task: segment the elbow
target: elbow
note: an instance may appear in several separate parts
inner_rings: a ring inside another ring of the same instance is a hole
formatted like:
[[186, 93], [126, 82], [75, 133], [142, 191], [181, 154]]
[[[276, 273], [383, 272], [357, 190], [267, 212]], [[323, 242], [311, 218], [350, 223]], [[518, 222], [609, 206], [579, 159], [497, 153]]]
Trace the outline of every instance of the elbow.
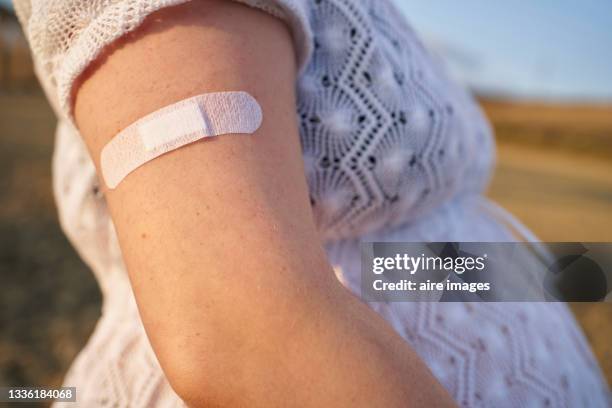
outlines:
[[223, 396], [212, 382], [211, 378], [213, 374], [202, 367], [194, 366], [173, 367], [163, 370], [169, 383], [174, 391], [184, 402], [188, 406], [192, 408], [215, 406], [228, 406], [227, 400], [226, 396]]
[[288, 289], [289, 285], [281, 289], [271, 288], [268, 296], [261, 292], [254, 302], [250, 296], [239, 297], [242, 301], [217, 304], [214, 311], [208, 310], [206, 315], [198, 314], [191, 320], [169, 330], [158, 331], [152, 341], [157, 356], [168, 380], [175, 392], [191, 407], [210, 406], [237, 406], [252, 405], [253, 401], [269, 398], [275, 392], [268, 387], [275, 383], [275, 388], [286, 381], [290, 381], [291, 372], [304, 362], [295, 355], [307, 341], [315, 333], [330, 300], [338, 301], [348, 295], [334, 277], [316, 287], [305, 289]]
[[[267, 397], [258, 394], [261, 390], [262, 381], [275, 381], [272, 377], [281, 380], [273, 369], [291, 364], [287, 361], [278, 361], [291, 354], [285, 349], [295, 342], [294, 336], [280, 328], [268, 327], [268, 330], [245, 331], [241, 329], [214, 335], [212, 339], [201, 340], [203, 336], [190, 338], [171, 348], [163, 347], [163, 351], [156, 350], [160, 363], [168, 381], [175, 392], [189, 407], [232, 406], [244, 406], [255, 400]], [[244, 326], [240, 322], [235, 326]]]
[[212, 347], [199, 344], [191, 344], [184, 347], [174, 347], [171, 352], [164, 348], [164, 352], [157, 352], [160, 363], [167, 380], [177, 395], [191, 408], [215, 406], [231, 406], [236, 404], [232, 397], [239, 386], [237, 379], [241, 375], [231, 371], [237, 367], [237, 356], [228, 351], [221, 350], [217, 347]]

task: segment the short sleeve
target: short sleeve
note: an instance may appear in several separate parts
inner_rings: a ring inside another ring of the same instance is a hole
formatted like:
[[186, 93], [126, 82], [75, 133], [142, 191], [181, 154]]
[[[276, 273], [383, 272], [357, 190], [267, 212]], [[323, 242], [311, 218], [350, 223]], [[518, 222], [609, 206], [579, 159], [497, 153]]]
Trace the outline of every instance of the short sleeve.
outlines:
[[[30, 45], [37, 74], [48, 97], [60, 117], [72, 121], [72, 88], [75, 81], [91, 62], [112, 42], [138, 27], [149, 14], [166, 7], [182, 4], [191, 0], [14, 0], [16, 11]], [[232, 0], [263, 10], [285, 21], [292, 31], [298, 67], [302, 70], [312, 51], [312, 34], [308, 21], [307, 0]]]

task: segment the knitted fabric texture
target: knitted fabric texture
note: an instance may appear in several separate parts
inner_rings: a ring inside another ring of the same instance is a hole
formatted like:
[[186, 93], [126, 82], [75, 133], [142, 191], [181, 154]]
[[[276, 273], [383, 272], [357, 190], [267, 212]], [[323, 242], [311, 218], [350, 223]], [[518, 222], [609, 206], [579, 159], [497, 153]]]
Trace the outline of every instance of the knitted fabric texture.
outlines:
[[[359, 295], [359, 240], [382, 241], [505, 241], [515, 239], [501, 221], [487, 212], [481, 193], [490, 177], [494, 148], [490, 128], [472, 97], [449, 80], [438, 62], [424, 48], [397, 9], [387, 0], [240, 0], [284, 20], [292, 30], [299, 69], [297, 111], [305, 168], [314, 213], [330, 259], [344, 285]], [[79, 406], [182, 407], [163, 375], [142, 328], [104, 197], [99, 190], [96, 172], [72, 120], [71, 95], [75, 78], [113, 41], [138, 26], [152, 12], [187, 0], [15, 0], [15, 6], [31, 45], [40, 80], [59, 117], [54, 162], [54, 186], [62, 227], [85, 261], [91, 266], [104, 295], [103, 315], [85, 349], [78, 356], [64, 382], [79, 389]], [[545, 407], [608, 407], [608, 392], [597, 365], [579, 328], [564, 304], [496, 304], [378, 303], [370, 305], [411, 345], [462, 407], [540, 406]]]

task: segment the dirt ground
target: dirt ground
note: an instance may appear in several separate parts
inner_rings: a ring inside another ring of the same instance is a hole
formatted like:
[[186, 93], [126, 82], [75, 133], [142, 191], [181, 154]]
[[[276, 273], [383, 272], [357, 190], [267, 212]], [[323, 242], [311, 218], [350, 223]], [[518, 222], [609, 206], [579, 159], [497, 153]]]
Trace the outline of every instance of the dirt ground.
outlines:
[[[40, 94], [4, 96], [0, 95], [0, 236], [0, 385], [59, 385], [66, 369], [91, 332], [99, 315], [100, 295], [93, 278], [64, 237], [58, 225], [51, 192], [50, 159], [53, 143], [54, 117]], [[525, 222], [544, 241], [612, 241], [612, 114], [582, 107], [557, 109], [538, 106], [523, 107], [490, 102], [486, 107], [499, 135], [499, 162], [489, 194]], [[580, 304], [571, 306], [587, 335], [608, 378], [612, 384], [612, 304]]]

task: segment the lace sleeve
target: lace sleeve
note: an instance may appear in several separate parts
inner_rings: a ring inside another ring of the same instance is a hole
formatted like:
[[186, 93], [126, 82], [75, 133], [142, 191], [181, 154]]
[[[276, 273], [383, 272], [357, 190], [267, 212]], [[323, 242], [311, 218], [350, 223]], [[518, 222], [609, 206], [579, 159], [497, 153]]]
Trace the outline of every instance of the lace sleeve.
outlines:
[[[109, 44], [139, 26], [149, 14], [165, 7], [181, 4], [190, 0], [14, 0], [15, 7], [32, 51], [34, 61], [39, 79], [49, 98], [61, 117], [72, 122], [71, 101], [72, 86], [75, 80], [84, 70], [102, 51]], [[303, 67], [311, 52], [312, 44], [311, 30], [308, 23], [305, 0], [233, 0], [258, 8], [286, 21], [292, 30], [299, 68]]]

